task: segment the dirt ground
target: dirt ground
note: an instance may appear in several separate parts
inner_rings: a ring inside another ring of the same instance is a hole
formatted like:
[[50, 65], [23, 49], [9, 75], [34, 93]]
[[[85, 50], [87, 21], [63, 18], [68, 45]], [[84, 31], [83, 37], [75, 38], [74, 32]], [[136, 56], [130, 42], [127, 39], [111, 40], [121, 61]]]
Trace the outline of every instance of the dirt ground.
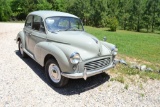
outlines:
[[19, 31], [23, 29], [24, 24], [20, 23], [0, 23], [0, 107], [35, 107], [33, 106], [40, 107], [51, 107], [49, 106], [56, 107], [76, 107], [74, 106], [82, 107], [86, 106], [91, 107], [140, 107], [160, 107], [160, 81], [156, 80], [148, 80], [147, 82], [143, 83], [140, 82], [136, 84], [129, 84], [128, 89], [125, 88], [125, 84], [120, 83], [115, 81], [109, 81], [112, 75], [106, 74], [101, 74], [87, 79], [87, 81], [82, 79], [74, 80], [70, 80], [68, 85], [63, 88], [55, 88], [48, 84], [45, 77], [43, 68], [33, 60], [29, 58], [22, 59], [18, 51], [18, 46], [15, 41], [16, 36]]

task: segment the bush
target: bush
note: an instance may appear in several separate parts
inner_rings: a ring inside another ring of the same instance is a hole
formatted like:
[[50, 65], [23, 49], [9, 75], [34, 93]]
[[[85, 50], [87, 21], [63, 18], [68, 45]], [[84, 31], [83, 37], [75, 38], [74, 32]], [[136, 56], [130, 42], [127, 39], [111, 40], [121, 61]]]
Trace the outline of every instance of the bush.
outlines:
[[116, 17], [112, 17], [114, 18], [110, 18], [109, 22], [109, 26], [111, 31], [116, 31], [118, 25], [118, 21]]

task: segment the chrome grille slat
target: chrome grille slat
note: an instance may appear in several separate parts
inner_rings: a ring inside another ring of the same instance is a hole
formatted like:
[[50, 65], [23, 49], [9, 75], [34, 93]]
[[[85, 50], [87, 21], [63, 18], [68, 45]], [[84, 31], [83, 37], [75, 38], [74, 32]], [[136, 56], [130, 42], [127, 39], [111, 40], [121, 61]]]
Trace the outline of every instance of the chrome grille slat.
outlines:
[[109, 65], [110, 63], [110, 58], [106, 58], [98, 60], [90, 62], [89, 62], [84, 65], [85, 68], [86, 66], [87, 71], [90, 71], [100, 69], [105, 67]]
[[94, 64], [96, 63], [93, 63], [85, 65], [88, 66], [94, 66], [101, 65], [105, 65], [105, 63], [98, 63]]

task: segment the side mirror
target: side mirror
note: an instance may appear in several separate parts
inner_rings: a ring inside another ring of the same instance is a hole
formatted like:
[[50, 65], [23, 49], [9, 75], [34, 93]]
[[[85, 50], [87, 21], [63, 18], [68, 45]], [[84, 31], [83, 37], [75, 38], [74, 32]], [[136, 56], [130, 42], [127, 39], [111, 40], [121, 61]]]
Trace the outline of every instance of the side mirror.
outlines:
[[103, 41], [106, 41], [107, 39], [105, 35], [103, 38]]

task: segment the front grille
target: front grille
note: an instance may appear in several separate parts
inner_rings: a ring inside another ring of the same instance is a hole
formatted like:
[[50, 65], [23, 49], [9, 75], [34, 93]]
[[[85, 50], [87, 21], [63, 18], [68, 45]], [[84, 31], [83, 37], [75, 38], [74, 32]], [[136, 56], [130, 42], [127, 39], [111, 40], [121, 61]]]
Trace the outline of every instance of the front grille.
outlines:
[[104, 58], [106, 59], [102, 59], [90, 62], [86, 63], [84, 66], [85, 67], [87, 71], [91, 71], [100, 69], [105, 67], [109, 65], [110, 63], [110, 58]]

